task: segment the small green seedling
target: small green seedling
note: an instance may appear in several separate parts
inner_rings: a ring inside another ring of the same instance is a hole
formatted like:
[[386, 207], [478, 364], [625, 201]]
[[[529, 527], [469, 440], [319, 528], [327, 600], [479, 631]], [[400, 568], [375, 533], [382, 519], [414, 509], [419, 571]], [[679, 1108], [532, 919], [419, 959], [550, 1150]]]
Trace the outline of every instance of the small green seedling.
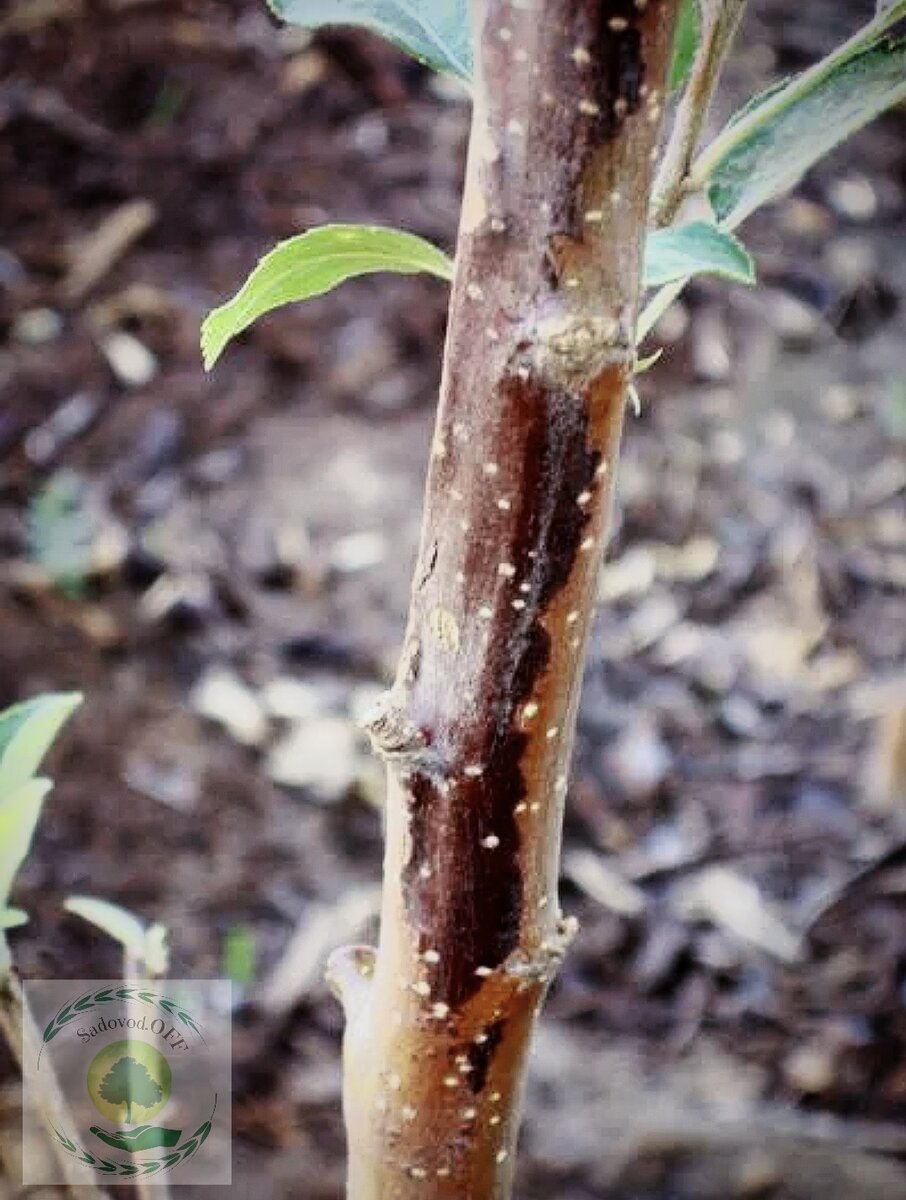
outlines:
[[73, 471], [63, 470], [53, 475], [30, 499], [26, 521], [28, 550], [31, 559], [63, 594], [74, 599], [82, 599], [86, 590], [86, 581], [91, 569], [96, 520], [87, 501], [86, 481]]
[[124, 977], [128, 979], [139, 975], [154, 979], [165, 976], [168, 969], [168, 934], [165, 926], [158, 922], [147, 924], [127, 909], [106, 900], [82, 895], [72, 895], [64, 903], [64, 909], [79, 916], [118, 942], [124, 950]]
[[221, 953], [221, 973], [234, 984], [239, 994], [246, 992], [256, 980], [258, 951], [255, 930], [248, 925], [238, 924], [230, 927], [226, 932]]
[[9, 970], [11, 961], [5, 931], [25, 923], [28, 918], [25, 912], [11, 904], [11, 894], [15, 878], [30, 849], [45, 798], [52, 787], [51, 781], [35, 774], [64, 724], [81, 702], [82, 696], [77, 693], [43, 695], [13, 706], [0, 714], [0, 976]]

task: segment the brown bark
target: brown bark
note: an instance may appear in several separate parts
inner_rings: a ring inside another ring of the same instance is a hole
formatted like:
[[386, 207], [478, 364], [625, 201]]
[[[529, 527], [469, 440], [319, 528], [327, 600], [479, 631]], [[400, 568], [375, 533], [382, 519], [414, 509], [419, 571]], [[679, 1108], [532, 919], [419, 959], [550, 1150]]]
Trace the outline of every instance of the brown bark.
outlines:
[[557, 901], [561, 824], [584, 650], [607, 527], [626, 391], [634, 359], [634, 334], [646, 216], [676, 0], [488, 0], [476, 6], [477, 70], [475, 107], [440, 402], [407, 632], [398, 678], [369, 728], [388, 765], [385, 877], [379, 952], [354, 947], [333, 957], [330, 974], [346, 1008], [345, 1095], [351, 1200], [502, 1200], [510, 1194], [527, 1050], [538, 1011], [571, 932]]

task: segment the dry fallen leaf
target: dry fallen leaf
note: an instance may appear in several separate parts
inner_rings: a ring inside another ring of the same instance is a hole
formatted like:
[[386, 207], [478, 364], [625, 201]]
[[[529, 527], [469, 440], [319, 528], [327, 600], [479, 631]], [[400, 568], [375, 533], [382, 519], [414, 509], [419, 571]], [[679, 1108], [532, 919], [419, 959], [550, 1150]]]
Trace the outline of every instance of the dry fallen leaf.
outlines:
[[678, 885], [673, 894], [673, 902], [679, 913], [688, 919], [703, 919], [711, 921], [742, 940], [786, 964], [796, 962], [802, 955], [801, 938], [787, 926], [779, 914], [763, 896], [757, 885], [729, 867], [719, 865], [709, 867]]
[[568, 853], [564, 859], [563, 874], [570, 879], [590, 898], [618, 915], [630, 917], [639, 915], [646, 907], [646, 899], [642, 890], [625, 878], [623, 874], [600, 856], [589, 850], [580, 849]]
[[70, 302], [79, 300], [98, 284], [101, 280], [129, 250], [132, 246], [157, 220], [157, 207], [148, 200], [136, 199], [123, 204], [111, 213], [89, 234], [72, 247], [70, 269], [61, 284], [61, 294]]
[[906, 814], [906, 692], [898, 698], [891, 697], [888, 706], [877, 719], [872, 745], [866, 763], [863, 782], [863, 799], [867, 808], [885, 815]]

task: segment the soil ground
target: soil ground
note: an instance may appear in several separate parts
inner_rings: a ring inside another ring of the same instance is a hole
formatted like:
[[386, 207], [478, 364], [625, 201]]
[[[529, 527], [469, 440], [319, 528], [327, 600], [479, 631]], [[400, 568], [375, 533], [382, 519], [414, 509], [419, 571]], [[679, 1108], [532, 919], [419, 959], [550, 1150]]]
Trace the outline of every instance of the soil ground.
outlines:
[[[119, 971], [117, 948], [61, 907], [73, 891], [108, 897], [171, 929], [173, 975], [237, 975], [235, 1195], [336, 1200], [342, 1193], [338, 1010], [319, 978], [324, 955], [338, 940], [371, 936], [380, 858], [380, 784], [353, 721], [389, 676], [402, 632], [444, 326], [444, 285], [424, 278], [367, 280], [261, 322], [206, 378], [197, 356], [198, 323], [276, 240], [328, 219], [396, 224], [453, 247], [468, 116], [464, 95], [365, 35], [281, 32], [254, 0], [41, 0], [0, 16], [0, 705], [42, 689], [82, 688], [87, 700], [53, 756], [56, 787], [16, 895], [32, 919], [14, 938], [24, 975], [99, 979]], [[566, 834], [563, 900], [583, 928], [552, 995], [529, 1096], [520, 1192], [525, 1197], [903, 1197], [906, 1183], [906, 112], [894, 112], [866, 130], [744, 230], [763, 281], [756, 291], [699, 283], [660, 326], [665, 357], [641, 382], [643, 412], [628, 425], [619, 510], [588, 667]], [[754, 0], [719, 114], [774, 77], [799, 68], [839, 40], [872, 5]], [[327, 747], [313, 773], [310, 746]]]

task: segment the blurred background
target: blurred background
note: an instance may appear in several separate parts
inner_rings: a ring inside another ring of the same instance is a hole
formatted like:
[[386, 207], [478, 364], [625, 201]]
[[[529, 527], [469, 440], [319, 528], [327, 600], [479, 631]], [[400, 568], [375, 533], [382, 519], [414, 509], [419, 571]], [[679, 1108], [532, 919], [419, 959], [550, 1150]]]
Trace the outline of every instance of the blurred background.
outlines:
[[[0, 706], [43, 689], [82, 688], [87, 698], [53, 755], [56, 786], [14, 898], [32, 917], [11, 939], [26, 977], [103, 978], [120, 970], [116, 945], [61, 908], [71, 891], [104, 896], [170, 928], [173, 974], [236, 980], [234, 1194], [340, 1200], [343, 1174], [338, 1010], [320, 978], [325, 954], [339, 942], [374, 938], [381, 844], [381, 776], [355, 725], [390, 675], [401, 639], [444, 332], [446, 289], [437, 280], [378, 277], [264, 319], [205, 377], [198, 355], [198, 324], [276, 240], [330, 219], [395, 224], [453, 249], [468, 118], [465, 94], [365, 34], [281, 30], [256, 0], [29, 0], [0, 14]], [[656, 330], [665, 356], [641, 381], [643, 412], [627, 426], [618, 512], [588, 664], [566, 833], [562, 903], [583, 926], [549, 1002], [530, 1087], [519, 1184], [524, 1200], [851, 1197], [903, 1200], [906, 1182], [906, 110], [869, 127], [742, 230], [759, 263], [757, 290], [698, 282]], [[711, 124], [767, 82], [811, 63], [872, 13], [871, 2], [754, 0]], [[0, 1144], [11, 1154], [18, 1121], [12, 1064], [3, 1057]]]

